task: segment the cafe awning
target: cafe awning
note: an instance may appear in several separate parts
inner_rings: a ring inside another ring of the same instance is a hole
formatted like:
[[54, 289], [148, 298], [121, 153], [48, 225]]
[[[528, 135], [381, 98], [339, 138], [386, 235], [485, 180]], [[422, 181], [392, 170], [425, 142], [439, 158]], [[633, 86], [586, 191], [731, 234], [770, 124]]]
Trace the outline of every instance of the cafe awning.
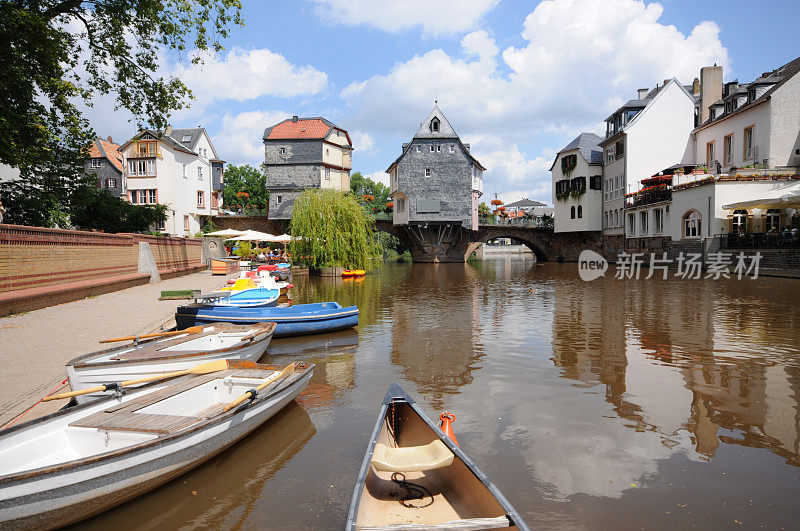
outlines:
[[726, 210], [753, 209], [769, 209], [792, 208], [800, 208], [800, 183], [796, 182], [783, 185], [769, 191], [759, 194], [759, 198], [723, 205], [722, 208]]

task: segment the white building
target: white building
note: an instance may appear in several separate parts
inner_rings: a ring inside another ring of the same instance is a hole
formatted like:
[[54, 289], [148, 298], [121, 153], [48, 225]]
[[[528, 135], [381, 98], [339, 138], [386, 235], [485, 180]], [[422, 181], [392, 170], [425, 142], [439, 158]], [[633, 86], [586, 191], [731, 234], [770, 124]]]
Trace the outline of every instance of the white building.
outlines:
[[652, 90], [640, 89], [635, 100], [631, 100], [619, 108], [607, 118], [606, 138], [599, 143], [604, 152], [603, 186], [603, 232], [608, 250], [612, 252], [622, 250], [625, 238], [651, 235], [653, 225], [647, 220], [645, 229], [638, 224], [642, 221], [635, 215], [633, 220], [625, 218], [625, 194], [639, 191], [643, 180], [676, 163], [692, 158], [690, 134], [694, 126], [695, 96], [674, 78]]
[[164, 204], [169, 208], [167, 221], [157, 229], [169, 234], [190, 236], [198, 232], [203, 224], [204, 218], [218, 213], [222, 201], [223, 169], [224, 161], [220, 160], [205, 129], [201, 127], [188, 129], [173, 129], [169, 126], [164, 133], [148, 130], [141, 131], [118, 149], [123, 154], [127, 196], [131, 204]]
[[603, 229], [602, 217], [603, 213], [602, 180], [603, 164], [602, 151], [598, 144], [603, 139], [592, 133], [582, 133], [558, 152], [550, 169], [553, 183], [554, 232], [599, 231]]

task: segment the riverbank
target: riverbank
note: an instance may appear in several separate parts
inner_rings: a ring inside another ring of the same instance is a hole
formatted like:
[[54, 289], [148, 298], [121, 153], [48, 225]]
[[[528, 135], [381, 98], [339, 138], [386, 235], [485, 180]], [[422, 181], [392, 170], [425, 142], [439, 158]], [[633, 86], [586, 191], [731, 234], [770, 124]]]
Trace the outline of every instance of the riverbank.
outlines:
[[[151, 284], [137, 286], [114, 292], [11, 316], [0, 318], [0, 360], [3, 364], [3, 384], [0, 388], [0, 425], [4, 424], [29, 407], [44, 395], [60, 385], [65, 378], [64, 366], [71, 358], [100, 349], [99, 339], [143, 334], [174, 326], [174, 310], [187, 301], [179, 300], [158, 301], [161, 290], [196, 289], [210, 291], [223, 287], [228, 277], [212, 276], [208, 270]], [[49, 402], [35, 406], [20, 422], [48, 414], [65, 405], [60, 402]]]

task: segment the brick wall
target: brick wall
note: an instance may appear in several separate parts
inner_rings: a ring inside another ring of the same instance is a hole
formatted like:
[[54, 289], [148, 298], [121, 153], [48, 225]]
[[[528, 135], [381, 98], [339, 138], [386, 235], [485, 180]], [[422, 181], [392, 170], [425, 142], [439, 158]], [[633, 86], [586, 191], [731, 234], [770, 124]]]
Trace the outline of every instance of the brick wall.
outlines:
[[0, 292], [47, 286], [72, 282], [123, 276], [136, 274], [138, 269], [138, 241], [149, 242], [160, 271], [167, 273], [201, 267], [202, 241], [195, 239], [150, 236], [134, 234], [109, 234], [0, 224]]

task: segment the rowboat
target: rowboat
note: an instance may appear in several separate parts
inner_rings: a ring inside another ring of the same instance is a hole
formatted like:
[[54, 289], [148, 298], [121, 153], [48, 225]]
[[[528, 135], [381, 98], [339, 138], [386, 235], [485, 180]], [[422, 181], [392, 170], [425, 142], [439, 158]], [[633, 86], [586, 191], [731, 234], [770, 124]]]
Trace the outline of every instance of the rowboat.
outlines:
[[212, 305], [217, 306], [254, 307], [263, 307], [276, 305], [281, 294], [279, 289], [271, 289], [260, 287], [246, 289], [237, 291], [231, 290], [206, 293], [195, 297], [195, 301]]
[[335, 302], [325, 302], [279, 307], [241, 308], [230, 306], [225, 307], [200, 304], [194, 304], [178, 307], [175, 318], [179, 328], [184, 328], [198, 324], [209, 324], [219, 322], [230, 322], [238, 324], [253, 324], [263, 322], [273, 322], [278, 324], [273, 337], [281, 337], [321, 333], [350, 328], [357, 326], [359, 311], [356, 306], [343, 307]]
[[[228, 323], [217, 323], [203, 327], [201, 331], [144, 340], [80, 356], [69, 361], [66, 366], [66, 371], [72, 390], [81, 390], [107, 383], [140, 378], [157, 374], [184, 370], [197, 364], [218, 359], [234, 359], [256, 361], [264, 355], [275, 331], [275, 323], [261, 323], [250, 325], [235, 325]], [[79, 404], [105, 397], [108, 393], [99, 392], [75, 397]]]
[[509, 527], [529, 529], [519, 515], [489, 478], [474, 464], [459, 446], [428, 418], [398, 384], [392, 384], [384, 398], [359, 474], [352, 497], [346, 526], [347, 530], [454, 529], [491, 529]]
[[[200, 376], [181, 377], [170, 382], [158, 381], [118, 396], [73, 407], [5, 430], [0, 435], [0, 528], [51, 528], [64, 526], [91, 516], [157, 487], [215, 456], [244, 437], [288, 404], [307, 386], [312, 374], [313, 364], [296, 364], [285, 369], [242, 361], [228, 361], [228, 369]], [[227, 406], [255, 387], [265, 385], [251, 399], [224, 412]]]

